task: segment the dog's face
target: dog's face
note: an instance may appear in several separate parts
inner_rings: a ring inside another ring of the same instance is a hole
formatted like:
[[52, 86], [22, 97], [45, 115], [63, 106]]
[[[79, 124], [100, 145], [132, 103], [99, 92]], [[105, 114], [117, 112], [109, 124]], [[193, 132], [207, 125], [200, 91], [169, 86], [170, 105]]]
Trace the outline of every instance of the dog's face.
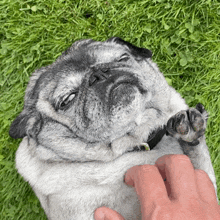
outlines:
[[[108, 145], [117, 139], [127, 135], [139, 136], [139, 141], [143, 141], [153, 130], [164, 123], [167, 111], [169, 91], [166, 81], [154, 63], [150, 60], [151, 56], [151, 52], [146, 49], [136, 47], [118, 38], [111, 38], [104, 42], [97, 42], [90, 40], [84, 40], [76, 42], [66, 52], [61, 55], [56, 62], [46, 68], [42, 68], [34, 73], [31, 78], [26, 91], [24, 110], [16, 119], [11, 126], [10, 135], [15, 138], [20, 138], [27, 136], [39, 142], [43, 141], [43, 137], [56, 136], [79, 141], [88, 145], [96, 143], [104, 143]], [[141, 137], [143, 133], [140, 128], [142, 124], [147, 124], [148, 129], [144, 131], [146, 137]]]

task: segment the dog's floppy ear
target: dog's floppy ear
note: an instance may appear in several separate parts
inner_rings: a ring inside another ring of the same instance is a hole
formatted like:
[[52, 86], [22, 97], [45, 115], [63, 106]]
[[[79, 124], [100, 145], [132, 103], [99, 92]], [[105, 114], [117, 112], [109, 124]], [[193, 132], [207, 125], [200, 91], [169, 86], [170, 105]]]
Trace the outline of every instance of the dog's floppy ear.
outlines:
[[[25, 92], [25, 97], [24, 101], [25, 101], [23, 110], [12, 123], [9, 131], [9, 135], [13, 138], [17, 139], [18, 138], [22, 138], [26, 136], [33, 137], [34, 139], [41, 129], [42, 121], [40, 113], [36, 110], [35, 106], [38, 96], [38, 94], [41, 89], [42, 88], [38, 85], [38, 81], [42, 79], [41, 78], [42, 74], [47, 73], [49, 67], [42, 67], [34, 72], [30, 78], [30, 79]], [[44, 84], [42, 87], [45, 86]]]
[[31, 111], [24, 109], [20, 114], [13, 122], [11, 125], [9, 132], [9, 135], [13, 138], [17, 139], [18, 138], [22, 138], [26, 136], [28, 136], [34, 138], [36, 137], [40, 130], [42, 125], [42, 122], [41, 117], [39, 113], [34, 113]]
[[126, 41], [125, 41], [118, 37], [113, 37], [109, 39], [108, 38], [107, 42], [114, 42], [122, 45], [126, 45], [130, 50], [133, 55], [137, 57], [146, 58], [151, 58], [152, 56], [152, 52], [150, 50], [143, 48], [141, 48], [137, 47]]

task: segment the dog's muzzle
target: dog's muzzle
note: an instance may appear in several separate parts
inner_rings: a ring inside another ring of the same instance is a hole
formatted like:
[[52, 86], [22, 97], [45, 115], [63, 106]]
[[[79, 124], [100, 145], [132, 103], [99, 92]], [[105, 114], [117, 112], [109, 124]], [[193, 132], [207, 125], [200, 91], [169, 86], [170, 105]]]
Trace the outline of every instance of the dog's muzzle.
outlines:
[[137, 77], [132, 72], [128, 72], [114, 68], [104, 68], [93, 69], [88, 81], [89, 89], [92, 89], [99, 98], [101, 102], [110, 107], [111, 105], [115, 106], [119, 105], [126, 106], [130, 104], [134, 99], [135, 97], [135, 93], [140, 92], [138, 93], [143, 93], [145, 92], [141, 86], [139, 85], [139, 81]]

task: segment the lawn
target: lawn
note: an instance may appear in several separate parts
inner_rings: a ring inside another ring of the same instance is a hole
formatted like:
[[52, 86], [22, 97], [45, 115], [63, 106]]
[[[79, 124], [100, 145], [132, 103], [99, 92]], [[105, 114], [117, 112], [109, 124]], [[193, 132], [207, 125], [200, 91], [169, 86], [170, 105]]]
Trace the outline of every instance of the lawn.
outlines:
[[113, 36], [117, 36], [136, 45], [150, 49], [153, 53], [153, 59], [158, 65], [169, 83], [185, 98], [188, 105], [192, 107], [201, 102], [209, 113], [208, 127], [206, 135], [211, 157], [217, 178], [219, 200], [220, 198], [220, 64], [220, 2], [216, 0], [183, 1], [179, 0], [141, 0], [137, 1], [131, 0], [99, 0], [77, 0], [73, 1], [69, 0], [0, 0], [0, 20], [1, 24], [0, 33], [1, 42], [0, 53], [0, 186], [0, 219], [23, 219], [27, 220], [40, 219], [47, 219], [36, 197], [29, 186], [15, 170], [15, 152], [21, 140], [14, 140], [7, 134], [11, 123], [23, 108], [23, 103], [24, 92], [30, 76], [35, 69], [51, 64], [54, 60], [76, 40], [90, 38], [103, 41]]

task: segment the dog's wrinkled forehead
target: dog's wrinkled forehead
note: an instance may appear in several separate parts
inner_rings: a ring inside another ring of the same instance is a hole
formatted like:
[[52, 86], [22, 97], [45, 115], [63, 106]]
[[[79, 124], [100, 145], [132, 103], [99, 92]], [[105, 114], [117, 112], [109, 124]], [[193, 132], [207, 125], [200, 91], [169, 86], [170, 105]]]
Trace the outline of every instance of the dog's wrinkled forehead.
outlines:
[[93, 62], [92, 64], [106, 63], [115, 62], [113, 61], [118, 59], [123, 53], [128, 52], [127, 48], [126, 48], [121, 45], [113, 43], [109, 43], [105, 42], [101, 43], [101, 44], [97, 42], [97, 44], [90, 45], [88, 48], [88, 54], [92, 59], [93, 57]]
[[140, 48], [135, 46], [130, 43], [123, 40], [117, 37], [113, 37], [104, 42], [89, 40], [83, 40], [75, 42], [67, 51], [63, 54], [65, 58], [64, 60], [70, 60], [73, 64], [74, 62], [75, 68], [83, 69], [81, 68], [86, 67], [87, 67], [96, 63], [105, 63], [117, 61], [117, 58], [121, 56], [124, 52], [136, 58], [140, 59], [151, 58], [152, 54], [150, 50], [144, 48]]
[[89, 69], [97, 64], [113, 63], [115, 61], [124, 53], [129, 53], [129, 48], [125, 45], [123, 45], [113, 41], [104, 41], [106, 42], [93, 41], [83, 40], [79, 42], [75, 42], [67, 51], [65, 51], [62, 55], [55, 63], [53, 70], [53, 75], [59, 75], [59, 78], [61, 75], [76, 74], [80, 73], [82, 74], [88, 71]]
[[135, 57], [136, 58], [151, 58], [152, 54], [150, 50], [144, 48], [140, 48], [133, 45], [117, 37], [113, 37], [104, 42], [94, 42], [94, 40], [91, 44], [87, 45], [86, 52], [88, 53], [89, 57], [95, 58], [94, 62], [98, 63], [107, 62], [105, 63], [117, 61], [123, 54], [129, 54]]

